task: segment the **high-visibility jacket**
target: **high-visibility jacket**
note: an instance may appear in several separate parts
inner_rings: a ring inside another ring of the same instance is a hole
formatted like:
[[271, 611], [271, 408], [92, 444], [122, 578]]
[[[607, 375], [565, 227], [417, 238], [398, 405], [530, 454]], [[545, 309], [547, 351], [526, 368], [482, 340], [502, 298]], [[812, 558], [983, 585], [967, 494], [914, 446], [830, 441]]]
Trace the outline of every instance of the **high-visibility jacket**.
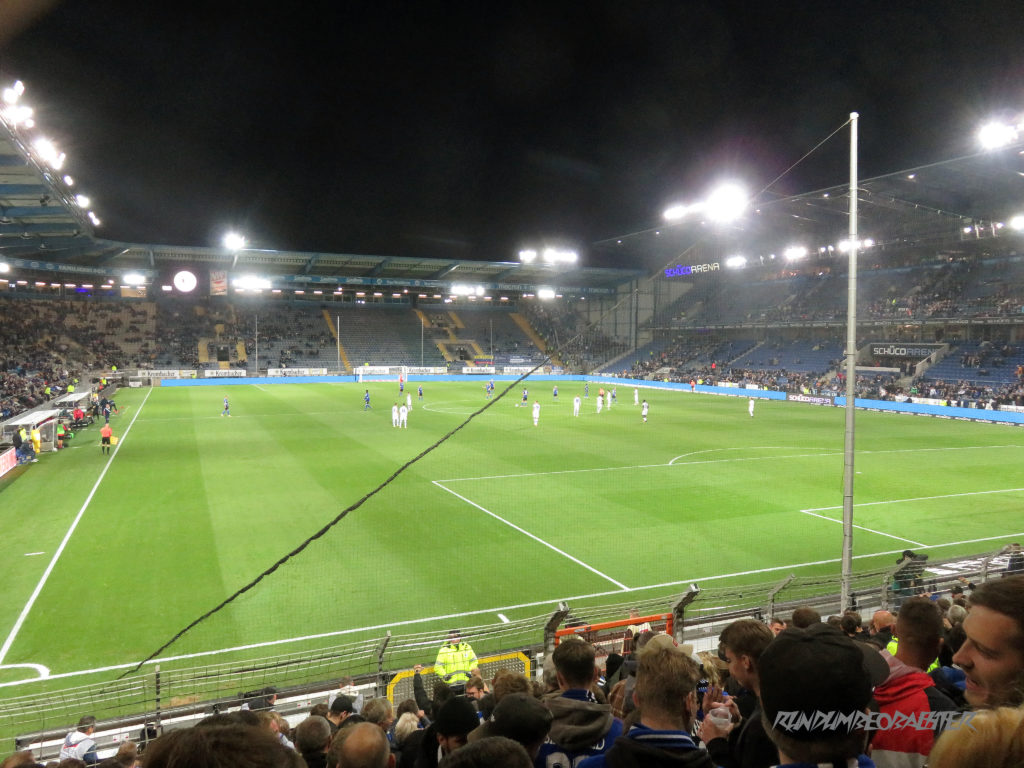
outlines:
[[465, 640], [455, 644], [447, 642], [440, 648], [434, 667], [434, 672], [447, 683], [465, 683], [471, 678], [471, 670], [478, 666], [478, 660], [471, 646]]

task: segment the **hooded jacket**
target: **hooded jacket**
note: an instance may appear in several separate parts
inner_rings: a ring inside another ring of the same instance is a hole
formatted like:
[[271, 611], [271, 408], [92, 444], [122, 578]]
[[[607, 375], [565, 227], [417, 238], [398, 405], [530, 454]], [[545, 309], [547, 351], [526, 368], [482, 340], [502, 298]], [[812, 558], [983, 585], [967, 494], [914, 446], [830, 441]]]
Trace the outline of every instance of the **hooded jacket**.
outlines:
[[540, 768], [556, 768], [562, 766], [569, 768], [577, 763], [580, 758], [601, 754], [607, 751], [623, 732], [623, 723], [613, 716], [609, 705], [597, 702], [588, 690], [570, 689], [549, 694], [542, 700], [552, 713], [553, 719], [547, 739], [540, 749], [534, 764]]

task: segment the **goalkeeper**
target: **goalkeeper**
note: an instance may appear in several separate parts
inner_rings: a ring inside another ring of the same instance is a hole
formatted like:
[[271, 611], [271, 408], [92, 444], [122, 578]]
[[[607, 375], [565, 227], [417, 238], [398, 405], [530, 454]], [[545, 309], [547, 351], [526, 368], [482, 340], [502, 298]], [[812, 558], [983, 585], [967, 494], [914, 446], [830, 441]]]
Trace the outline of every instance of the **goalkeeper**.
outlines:
[[434, 673], [451, 687], [457, 695], [464, 693], [466, 684], [470, 678], [479, 674], [477, 657], [470, 644], [461, 639], [459, 630], [450, 630], [448, 639], [441, 647], [434, 665]]

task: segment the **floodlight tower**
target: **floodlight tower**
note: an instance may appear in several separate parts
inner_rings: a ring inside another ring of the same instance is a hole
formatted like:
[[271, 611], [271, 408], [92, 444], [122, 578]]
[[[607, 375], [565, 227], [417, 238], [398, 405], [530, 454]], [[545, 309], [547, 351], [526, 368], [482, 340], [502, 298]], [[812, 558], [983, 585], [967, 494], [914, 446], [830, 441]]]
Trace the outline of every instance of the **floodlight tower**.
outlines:
[[841, 564], [841, 586], [840, 609], [844, 611], [850, 607], [850, 594], [852, 579], [853, 535], [854, 450], [855, 444], [856, 347], [857, 256], [858, 252], [857, 192], [858, 176], [858, 112], [850, 112], [850, 151], [848, 293], [846, 357], [846, 398], [844, 444], [843, 508], [842, 521], [843, 534]]

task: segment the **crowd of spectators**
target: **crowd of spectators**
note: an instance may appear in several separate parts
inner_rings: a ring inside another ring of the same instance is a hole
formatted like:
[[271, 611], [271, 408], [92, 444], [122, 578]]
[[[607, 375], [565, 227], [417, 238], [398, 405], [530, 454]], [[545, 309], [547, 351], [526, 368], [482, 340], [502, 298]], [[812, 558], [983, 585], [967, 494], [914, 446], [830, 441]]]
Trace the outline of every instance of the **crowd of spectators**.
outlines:
[[[384, 697], [364, 699], [345, 678], [335, 694], [290, 722], [277, 711], [277, 690], [268, 687], [249, 697], [239, 711], [212, 714], [192, 727], [178, 727], [158, 736], [145, 729], [139, 744], [127, 742], [101, 762], [97, 752], [95, 717], [85, 716], [64, 740], [59, 759], [47, 767], [162, 768], [186, 765], [301, 768], [460, 768], [523, 768], [633, 766], [676, 766], [692, 768], [761, 768], [815, 764], [887, 768], [976, 768], [1024, 763], [1021, 711], [1024, 693], [1024, 553], [1013, 543], [1006, 573], [977, 586], [962, 578], [948, 593], [930, 593], [921, 581], [895, 611], [877, 610], [867, 620], [854, 610], [824, 618], [811, 606], [799, 606], [787, 617], [733, 619], [720, 632], [717, 653], [698, 653], [638, 619], [614, 645], [596, 646], [581, 636], [567, 636], [545, 657], [540, 680], [503, 667], [488, 681], [478, 674], [456, 685], [438, 679], [428, 694], [420, 666], [414, 673], [414, 696], [396, 704]], [[38, 765], [29, 751], [8, 756], [0, 768]]]

